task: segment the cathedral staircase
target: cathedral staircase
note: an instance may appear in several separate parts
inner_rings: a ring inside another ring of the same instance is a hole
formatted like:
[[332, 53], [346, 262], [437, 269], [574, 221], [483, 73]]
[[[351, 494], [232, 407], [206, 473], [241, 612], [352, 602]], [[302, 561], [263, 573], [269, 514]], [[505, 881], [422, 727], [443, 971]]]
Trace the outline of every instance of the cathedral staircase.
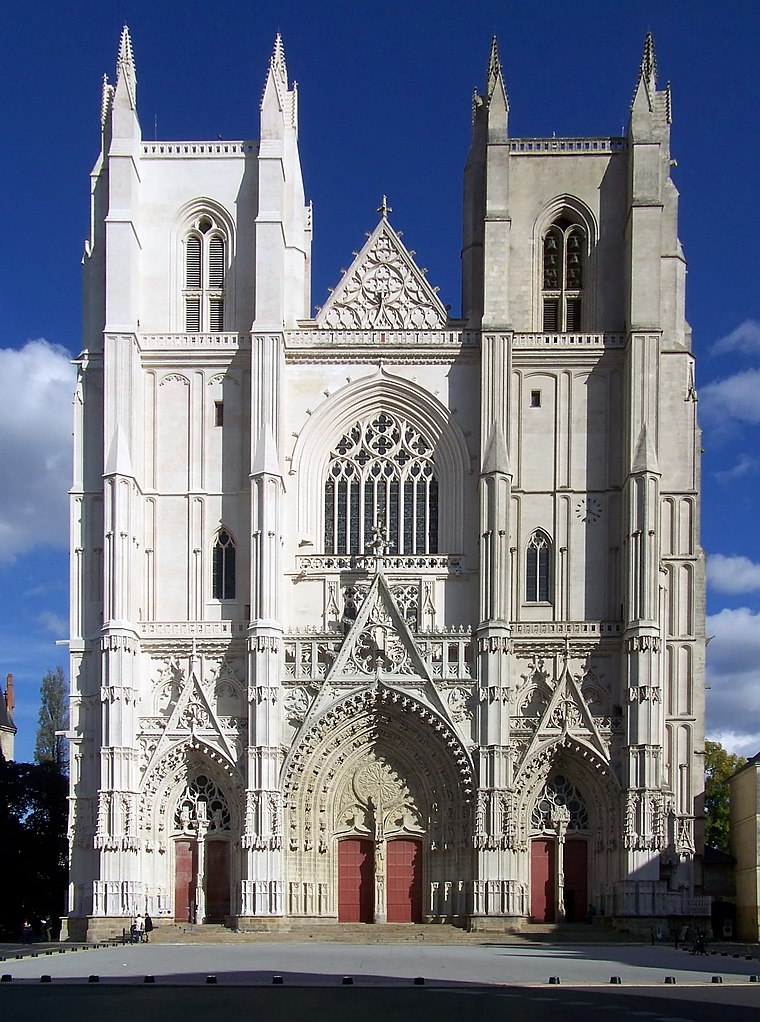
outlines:
[[432, 945], [547, 944], [582, 944], [641, 943], [642, 937], [613, 929], [611, 925], [561, 924], [529, 924], [520, 932], [471, 932], [448, 924], [382, 924], [316, 923], [295, 921], [285, 923], [282, 928], [270, 931], [239, 932], [221, 924], [190, 924], [158, 923], [150, 936], [151, 943], [172, 944], [261, 943], [312, 943], [381, 944], [411, 943]]

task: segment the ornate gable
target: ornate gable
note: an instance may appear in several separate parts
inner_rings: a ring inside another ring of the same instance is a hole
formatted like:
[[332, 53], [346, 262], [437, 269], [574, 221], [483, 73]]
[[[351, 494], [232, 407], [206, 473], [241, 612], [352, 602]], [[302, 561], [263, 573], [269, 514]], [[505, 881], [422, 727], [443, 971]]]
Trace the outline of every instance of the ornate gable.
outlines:
[[194, 653], [191, 658], [189, 675], [182, 689], [159, 742], [148, 764], [148, 771], [172, 745], [190, 736], [201, 735], [206, 743], [218, 749], [233, 765], [237, 761], [236, 753], [222, 727], [216, 712], [198, 677], [198, 662]]
[[537, 748], [549, 741], [561, 740], [571, 735], [595, 749], [605, 761], [609, 762], [610, 755], [609, 749], [599, 733], [596, 723], [578, 683], [572, 676], [566, 663], [563, 671], [545, 708], [542, 718], [522, 759], [523, 764], [529, 762]]
[[416, 329], [432, 330], [446, 328], [447, 312], [437, 295], [387, 219], [388, 208], [384, 199], [380, 208], [381, 220], [316, 318], [318, 327], [337, 330]]
[[328, 683], [341, 684], [348, 680], [365, 680], [391, 676], [396, 678], [411, 677], [430, 682], [429, 672], [406, 622], [393, 597], [383, 574], [377, 574], [360, 608], [356, 618], [327, 677]]

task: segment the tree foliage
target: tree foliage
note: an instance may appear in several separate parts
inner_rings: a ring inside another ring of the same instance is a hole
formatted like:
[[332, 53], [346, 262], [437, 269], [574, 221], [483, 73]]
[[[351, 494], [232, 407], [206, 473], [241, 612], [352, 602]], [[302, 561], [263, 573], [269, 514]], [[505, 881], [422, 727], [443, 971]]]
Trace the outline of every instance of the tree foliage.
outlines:
[[705, 834], [705, 845], [728, 852], [729, 848], [729, 779], [740, 767], [746, 764], [745, 758], [729, 752], [719, 743], [707, 740], [705, 744], [705, 791], [704, 806], [706, 819]]
[[31, 764], [7, 761], [0, 757], [0, 875], [4, 880], [0, 894], [0, 923], [17, 930], [25, 917], [36, 926], [42, 916], [60, 916], [64, 913], [67, 882], [67, 802], [68, 784], [65, 775], [54, 763]]
[[40, 692], [41, 697], [34, 757], [37, 764], [52, 763], [61, 771], [65, 771], [67, 764], [67, 743], [65, 738], [55, 732], [66, 731], [68, 727], [68, 694], [63, 667], [58, 666], [53, 670], [48, 671], [43, 677]]

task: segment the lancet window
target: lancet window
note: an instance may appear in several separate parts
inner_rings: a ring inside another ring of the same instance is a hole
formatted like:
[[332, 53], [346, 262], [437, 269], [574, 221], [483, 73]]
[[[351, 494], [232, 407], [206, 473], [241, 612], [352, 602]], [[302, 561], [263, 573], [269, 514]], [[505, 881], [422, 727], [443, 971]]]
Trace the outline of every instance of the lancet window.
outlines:
[[586, 236], [582, 227], [561, 217], [550, 226], [543, 238], [542, 275], [543, 330], [548, 333], [574, 332], [582, 330]]
[[537, 530], [531, 537], [527, 547], [526, 556], [525, 597], [526, 602], [551, 602], [552, 546], [550, 539], [543, 531]]
[[221, 529], [218, 533], [212, 550], [212, 598], [222, 600], [231, 600], [235, 599], [236, 567], [236, 556], [235, 545], [231, 535], [226, 529]]
[[184, 266], [183, 293], [186, 333], [206, 332], [221, 332], [224, 327], [224, 296], [227, 244], [225, 232], [219, 222], [208, 213], [202, 213], [194, 222], [184, 238], [183, 245]]
[[557, 821], [560, 817], [566, 822], [568, 831], [589, 831], [588, 811], [583, 797], [577, 788], [568, 778], [558, 773], [554, 778], [548, 781], [538, 798], [532, 811], [531, 824], [533, 830], [541, 832], [554, 830]]
[[345, 554], [370, 552], [373, 540], [373, 530], [381, 530], [387, 539], [388, 552], [403, 554], [429, 554], [438, 552], [438, 506], [439, 488], [432, 445], [417, 428], [401, 417], [382, 412], [358, 422], [345, 433], [331, 451], [324, 487], [324, 541], [326, 553]]

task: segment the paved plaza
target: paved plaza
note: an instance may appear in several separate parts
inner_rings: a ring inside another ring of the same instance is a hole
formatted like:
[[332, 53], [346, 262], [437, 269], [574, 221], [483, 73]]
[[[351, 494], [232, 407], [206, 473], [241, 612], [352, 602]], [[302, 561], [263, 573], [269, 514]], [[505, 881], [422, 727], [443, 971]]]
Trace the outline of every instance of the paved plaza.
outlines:
[[23, 958], [16, 959], [17, 948], [7, 948], [0, 969], [14, 981], [39, 982], [41, 974], [50, 975], [52, 982], [84, 980], [96, 974], [102, 982], [143, 982], [145, 975], [155, 976], [155, 983], [205, 984], [207, 976], [216, 975], [218, 984], [254, 985], [271, 984], [273, 975], [281, 975], [285, 984], [330, 986], [342, 982], [343, 976], [351, 976], [356, 984], [376, 986], [403, 985], [420, 976], [433, 985], [467, 984], [486, 985], [548, 984], [549, 977], [558, 977], [561, 984], [609, 984], [611, 976], [619, 976], [623, 985], [664, 985], [666, 976], [674, 976], [677, 984], [712, 983], [712, 976], [720, 975], [724, 984], [748, 983], [750, 976], [760, 973], [760, 962], [754, 953], [747, 958], [743, 952], [697, 956], [665, 946], [597, 945], [519, 946], [494, 942], [475, 946], [334, 943], [160, 944], [122, 945], [65, 951], [40, 945], [23, 950]]
[[606, 945], [521, 946], [493, 943], [476, 946], [324, 944], [254, 942], [246, 944], [147, 944], [63, 950], [63, 946], [5, 947], [1, 964], [0, 1017], [11, 1022], [36, 1022], [43, 1017], [68, 1022], [94, 1016], [112, 1022], [178, 1022], [199, 1014], [266, 1018], [268, 1022], [307, 1017], [312, 1022], [334, 1022], [362, 1017], [363, 1022], [399, 1022], [411, 1013], [435, 1013], [436, 1022], [474, 1018], [482, 1022], [528, 1017], [533, 1022], [584, 1022], [592, 1011], [621, 1017], [620, 1022], [714, 1022], [716, 1015], [730, 1011], [731, 1022], [754, 1022], [760, 1015], [760, 983], [750, 980], [760, 969], [755, 948], [749, 960], [736, 952], [698, 957], [666, 947]]

